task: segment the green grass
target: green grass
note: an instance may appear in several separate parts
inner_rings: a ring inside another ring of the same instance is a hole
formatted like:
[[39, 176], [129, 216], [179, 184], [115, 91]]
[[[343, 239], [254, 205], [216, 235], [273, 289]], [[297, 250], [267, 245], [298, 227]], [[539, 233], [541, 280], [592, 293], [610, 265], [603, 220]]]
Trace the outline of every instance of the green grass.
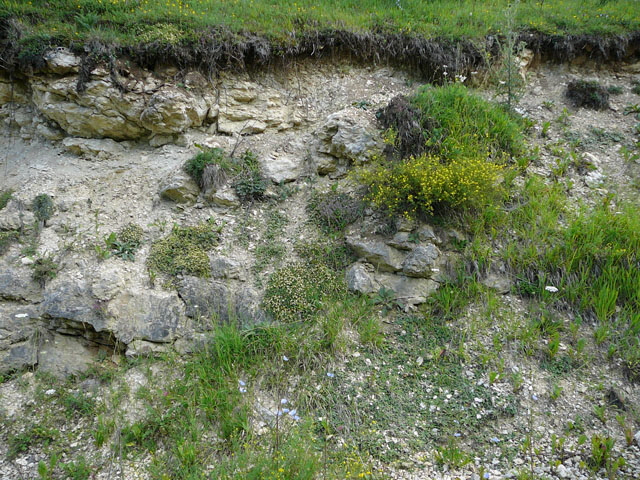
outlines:
[[[251, 32], [263, 35], [282, 46], [297, 42], [304, 34], [333, 31], [401, 33], [410, 36], [458, 38], [475, 38], [504, 33], [508, 1], [482, 2], [467, 0], [456, 1], [448, 0], [434, 1], [400, 0], [400, 9], [393, 0], [370, 0], [355, 2], [350, 0], [328, 1], [299, 0], [295, 3], [282, 1], [236, 0], [222, 2], [207, 0], [142, 0], [138, 1], [116, 0], [1, 0], [0, 17], [18, 16], [27, 34], [20, 40], [25, 56], [44, 45], [81, 43], [96, 39], [108, 44], [133, 45], [155, 42], [174, 45], [183, 42], [194, 42], [212, 27], [221, 27], [233, 32]], [[640, 26], [636, 2], [632, 0], [603, 1], [599, 0], [559, 0], [554, 2], [522, 1], [517, 8], [514, 25], [517, 30], [526, 30], [551, 34], [573, 34], [614, 35], [638, 30]]]

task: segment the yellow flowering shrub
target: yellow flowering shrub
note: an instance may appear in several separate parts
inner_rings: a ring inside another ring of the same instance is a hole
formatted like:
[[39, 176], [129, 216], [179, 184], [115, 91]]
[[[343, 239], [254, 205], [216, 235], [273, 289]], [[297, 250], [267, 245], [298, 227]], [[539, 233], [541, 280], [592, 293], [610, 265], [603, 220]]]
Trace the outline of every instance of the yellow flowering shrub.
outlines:
[[429, 155], [423, 155], [384, 165], [380, 163], [369, 169], [359, 171], [360, 181], [368, 186], [367, 200], [380, 208], [412, 218], [418, 213], [429, 214], [440, 208], [477, 207], [487, 204], [498, 192], [497, 185], [503, 166], [481, 158], [457, 158], [442, 164], [439, 158]]

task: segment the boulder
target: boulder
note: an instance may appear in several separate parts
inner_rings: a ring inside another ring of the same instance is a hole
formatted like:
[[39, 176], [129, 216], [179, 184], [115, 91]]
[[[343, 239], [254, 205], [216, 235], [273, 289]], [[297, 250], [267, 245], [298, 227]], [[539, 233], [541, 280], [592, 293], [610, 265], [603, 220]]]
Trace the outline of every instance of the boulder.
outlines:
[[302, 168], [303, 160], [300, 156], [281, 154], [274, 152], [265, 159], [262, 163], [262, 169], [265, 176], [273, 182], [277, 184], [285, 183], [294, 181], [298, 179], [302, 172]]
[[0, 299], [16, 301], [23, 301], [36, 303], [42, 301], [42, 291], [38, 284], [31, 279], [32, 270], [26, 266], [20, 267], [15, 266], [4, 263], [0, 263]]
[[214, 279], [233, 279], [244, 280], [244, 276], [242, 271], [241, 264], [233, 259], [222, 256], [218, 256], [211, 260], [211, 274]]
[[372, 265], [360, 263], [356, 263], [348, 269], [345, 275], [347, 287], [350, 291], [357, 292], [363, 294], [370, 294], [375, 292], [379, 289], [374, 278]]
[[86, 371], [89, 369], [94, 360], [97, 349], [92, 347], [83, 337], [62, 335], [55, 333], [51, 335], [46, 335], [42, 342], [38, 355], [38, 369], [51, 374], [59, 378], [63, 378], [72, 375], [77, 375]]
[[112, 299], [106, 307], [106, 312], [110, 320], [115, 337], [124, 344], [128, 344], [135, 340], [143, 340], [158, 343], [173, 342], [179, 335], [178, 329], [184, 320], [184, 306], [175, 292], [160, 291], [145, 289], [129, 289]]
[[480, 282], [487, 287], [496, 290], [498, 293], [505, 294], [509, 293], [511, 291], [512, 283], [511, 279], [506, 276], [496, 274], [492, 272], [485, 278]]
[[358, 163], [362, 163], [368, 161], [375, 152], [379, 151], [380, 147], [377, 134], [375, 130], [362, 126], [359, 119], [351, 110], [347, 109], [328, 116], [325, 122], [320, 128], [317, 133], [320, 143], [318, 150], [319, 152], [331, 155], [337, 158], [346, 159]]
[[0, 307], [0, 374], [32, 366], [37, 363], [38, 340], [38, 330], [36, 322], [40, 313], [33, 307], [27, 307], [19, 305], [3, 304]]
[[81, 61], [81, 59], [66, 48], [60, 47], [46, 52], [43, 56], [46, 66], [46, 71], [60, 75], [79, 72]]
[[167, 86], [154, 93], [149, 101], [148, 105], [141, 114], [140, 118], [142, 126], [152, 132], [162, 134], [170, 134], [182, 132], [189, 128], [202, 125], [209, 109], [208, 105], [200, 98], [185, 90], [174, 87]]
[[245, 327], [266, 321], [266, 315], [260, 308], [260, 296], [250, 288], [246, 287], [234, 290], [225, 283], [219, 281], [187, 276], [180, 281], [178, 292], [186, 306], [186, 315], [195, 319], [205, 320], [205, 326], [209, 322], [220, 322], [237, 321], [240, 326]]
[[232, 208], [239, 207], [241, 204], [240, 200], [234, 188], [229, 186], [216, 190], [212, 188], [208, 190], [204, 196], [205, 200], [216, 205], [224, 207], [230, 207]]
[[432, 270], [435, 266], [437, 269], [437, 263], [440, 256], [440, 251], [432, 244], [428, 244], [419, 246], [412, 250], [405, 259], [402, 265], [402, 270], [404, 274], [411, 277], [430, 278], [432, 274]]
[[91, 139], [67, 137], [62, 142], [66, 149], [77, 155], [81, 155], [90, 160], [104, 160], [118, 157], [125, 151], [124, 147], [117, 142], [109, 138], [101, 139]]
[[160, 185], [159, 192], [161, 198], [178, 203], [191, 203], [195, 201], [200, 193], [200, 189], [193, 179], [187, 174], [180, 167], [169, 174]]
[[365, 239], [358, 237], [347, 236], [346, 241], [347, 245], [352, 248], [357, 255], [373, 265], [377, 270], [384, 271], [389, 271], [393, 272], [402, 270], [406, 254], [394, 248], [387, 245], [381, 241]]
[[399, 275], [386, 273], [376, 274], [376, 280], [379, 285], [391, 290], [395, 293], [395, 300], [406, 306], [411, 306], [425, 303], [427, 299], [440, 285], [432, 279], [415, 278]]

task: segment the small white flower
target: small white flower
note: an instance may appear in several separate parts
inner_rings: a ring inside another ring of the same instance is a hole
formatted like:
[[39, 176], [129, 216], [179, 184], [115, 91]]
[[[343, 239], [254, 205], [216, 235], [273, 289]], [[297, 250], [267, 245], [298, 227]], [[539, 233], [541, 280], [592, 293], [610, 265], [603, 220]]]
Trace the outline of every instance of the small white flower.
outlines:
[[297, 412], [297, 411], [298, 410], [294, 409], [288, 412], [291, 417], [295, 417]]
[[336, 377], [335, 376], [335, 374], [331, 372], [327, 372], [327, 377], [332, 378]]
[[282, 360], [285, 362], [289, 361], [289, 358], [285, 355], [283, 355]]
[[240, 386], [244, 387], [245, 385], [246, 387], [246, 383], [242, 380], [239, 380], [238, 382]]
[[537, 395], [533, 394], [532, 394], [531, 398], [533, 399], [531, 400], [537, 401], [538, 399]]
[[56, 393], [56, 390], [54, 389], [50, 389], [46, 391], [45, 390], [45, 395], [51, 396], [52, 395]]
[[457, 432], [455, 434], [454, 432], [454, 437], [461, 437], [461, 434]]
[[547, 286], [546, 285], [545, 290], [549, 292], [554, 293], [558, 292], [558, 288], [557, 288], [554, 286]]
[[448, 72], [445, 71], [444, 73], [443, 71], [443, 75], [446, 76], [448, 75]]
[[286, 414], [291, 412], [290, 411], [288, 408], [283, 408], [282, 411], [282, 413]]
[[247, 389], [243, 387], [239, 387], [239, 392], [242, 393], [246, 393], [247, 391]]
[[286, 398], [282, 398], [284, 399], [281, 399], [280, 403], [283, 405], [288, 403], [288, 400]]

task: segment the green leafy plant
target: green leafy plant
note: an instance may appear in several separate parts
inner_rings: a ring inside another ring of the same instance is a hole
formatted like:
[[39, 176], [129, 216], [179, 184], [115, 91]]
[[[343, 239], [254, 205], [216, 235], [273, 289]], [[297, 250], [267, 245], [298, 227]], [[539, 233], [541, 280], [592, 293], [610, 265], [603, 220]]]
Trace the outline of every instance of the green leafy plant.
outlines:
[[153, 243], [147, 261], [148, 268], [153, 271], [160, 272], [174, 276], [180, 274], [208, 277], [210, 273], [210, 263], [207, 251], [217, 244], [221, 228], [209, 222], [205, 222], [200, 225], [183, 227], [174, 224], [171, 234]]
[[[238, 169], [235, 165], [226, 155], [223, 149], [219, 148], [213, 148], [211, 149], [204, 149], [186, 162], [184, 169], [194, 180], [198, 184], [201, 189], [205, 190], [213, 184], [222, 184], [226, 179], [227, 174]], [[215, 167], [209, 171], [209, 179], [205, 179], [205, 170], [211, 166]], [[219, 176], [215, 176], [216, 172]]]
[[2, 255], [8, 251], [10, 246], [20, 238], [20, 233], [16, 230], [10, 230], [6, 231], [0, 231], [0, 255]]
[[329, 295], [344, 291], [345, 287], [341, 278], [328, 268], [322, 265], [296, 263], [283, 267], [272, 274], [268, 281], [263, 302], [265, 310], [277, 320], [285, 322], [293, 322], [307, 319], [321, 308], [323, 299]]
[[60, 267], [54, 260], [53, 256], [45, 256], [36, 259], [32, 265], [32, 279], [37, 282], [43, 287], [47, 281], [56, 277]]

